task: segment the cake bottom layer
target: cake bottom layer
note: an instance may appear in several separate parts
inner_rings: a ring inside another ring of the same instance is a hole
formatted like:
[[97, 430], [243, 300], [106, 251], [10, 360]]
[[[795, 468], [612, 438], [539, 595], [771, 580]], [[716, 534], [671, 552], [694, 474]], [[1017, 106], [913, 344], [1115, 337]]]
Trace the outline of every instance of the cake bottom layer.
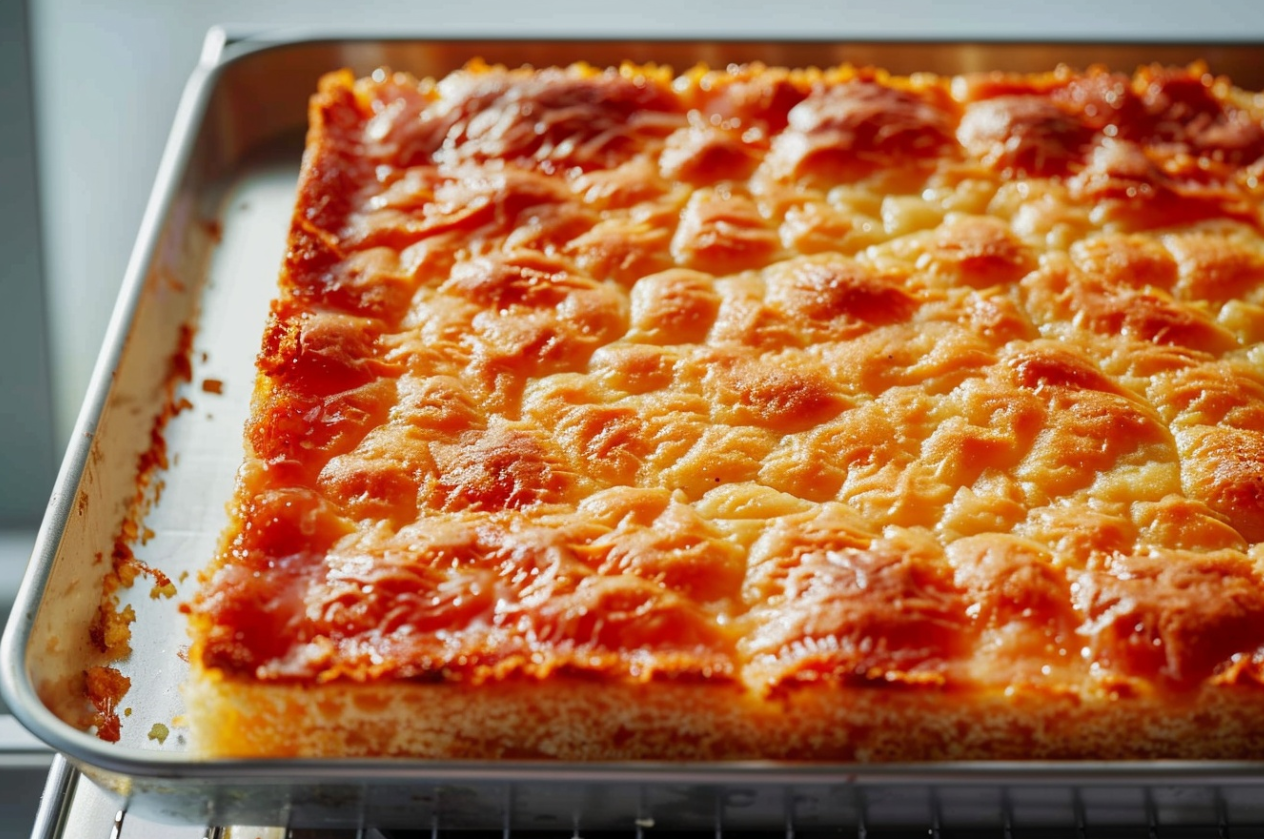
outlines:
[[434, 759], [549, 758], [576, 761], [651, 759], [700, 761], [749, 759], [860, 762], [900, 761], [1074, 759], [1240, 759], [1264, 757], [1264, 692], [1248, 687], [1208, 686], [1190, 694], [1137, 697], [1084, 696], [1038, 690], [937, 691], [816, 684], [798, 687], [775, 700], [757, 700], [737, 685], [661, 682], [620, 684], [577, 678], [486, 683], [281, 684], [203, 677], [184, 688], [193, 749], [200, 757], [326, 757], [409, 756]]

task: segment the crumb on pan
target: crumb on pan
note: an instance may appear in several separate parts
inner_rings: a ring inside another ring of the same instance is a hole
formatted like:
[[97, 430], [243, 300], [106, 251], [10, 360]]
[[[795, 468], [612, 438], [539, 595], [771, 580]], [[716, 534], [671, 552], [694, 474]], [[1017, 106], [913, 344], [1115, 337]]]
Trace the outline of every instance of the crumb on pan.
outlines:
[[[102, 706], [102, 696], [107, 697], [111, 710], [130, 687], [130, 680], [108, 664], [125, 658], [131, 653], [131, 627], [136, 619], [135, 608], [121, 601], [121, 592], [131, 587], [138, 576], [147, 575], [155, 581], [149, 596], [154, 599], [175, 597], [176, 587], [163, 572], [139, 560], [134, 553], [134, 546], [147, 543], [154, 535], [152, 530], [144, 525], [145, 517], [161, 499], [165, 484], [161, 476], [170, 464], [164, 431], [173, 417], [193, 407], [187, 398], [177, 396], [177, 387], [192, 380], [193, 329], [181, 326], [177, 347], [170, 359], [164, 401], [150, 428], [148, 447], [137, 457], [135, 491], [130, 499], [116, 535], [110, 557], [111, 567], [103, 579], [99, 606], [89, 629], [89, 640], [104, 664], [89, 668], [84, 700], [97, 710], [91, 717], [100, 739], [116, 742], [121, 734], [118, 714]], [[80, 502], [80, 511], [87, 505], [85, 495]]]

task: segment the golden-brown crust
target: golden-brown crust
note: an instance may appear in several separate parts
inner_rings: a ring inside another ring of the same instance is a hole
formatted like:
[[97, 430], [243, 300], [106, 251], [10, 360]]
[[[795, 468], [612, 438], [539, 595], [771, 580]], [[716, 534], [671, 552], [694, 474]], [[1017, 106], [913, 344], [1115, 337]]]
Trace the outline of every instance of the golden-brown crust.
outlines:
[[[347, 752], [817, 758], [1260, 755], [1264, 737], [1259, 690], [1264, 629], [1264, 217], [1264, 105], [1199, 69], [899, 78], [874, 70], [698, 69], [676, 79], [660, 68], [508, 70], [476, 64], [440, 82], [328, 75], [311, 105], [311, 133], [279, 292], [265, 337], [232, 523], [193, 608], [192, 703], [204, 715], [230, 706], [265, 728], [252, 742], [219, 739], [209, 750], [274, 753], [284, 706], [332, 708]], [[589, 688], [658, 709], [597, 727], [612, 745], [523, 734], [492, 746], [466, 729], [451, 741], [384, 733], [380, 722], [463, 700], [530, 717], [560, 713], [582, 732]], [[350, 685], [385, 717], [343, 708], [323, 686]], [[1239, 735], [1195, 744], [1205, 713]], [[1146, 736], [1106, 736], [1136, 720]], [[693, 752], [670, 744], [686, 728]], [[295, 750], [330, 753], [300, 737]]]

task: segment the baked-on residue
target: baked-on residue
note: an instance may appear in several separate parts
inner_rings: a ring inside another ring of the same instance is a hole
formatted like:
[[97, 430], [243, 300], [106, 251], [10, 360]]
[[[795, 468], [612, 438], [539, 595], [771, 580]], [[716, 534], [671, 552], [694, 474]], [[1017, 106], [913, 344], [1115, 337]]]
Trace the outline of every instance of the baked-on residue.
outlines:
[[505, 70], [476, 63], [438, 82], [389, 73], [327, 75], [311, 105], [311, 129], [279, 292], [264, 339], [232, 522], [194, 604], [189, 701], [195, 743], [206, 754], [892, 759], [1264, 755], [1264, 139], [1264, 100], [1198, 68], [899, 78], [869, 68], [791, 71], [752, 66], [674, 75], [662, 68]]

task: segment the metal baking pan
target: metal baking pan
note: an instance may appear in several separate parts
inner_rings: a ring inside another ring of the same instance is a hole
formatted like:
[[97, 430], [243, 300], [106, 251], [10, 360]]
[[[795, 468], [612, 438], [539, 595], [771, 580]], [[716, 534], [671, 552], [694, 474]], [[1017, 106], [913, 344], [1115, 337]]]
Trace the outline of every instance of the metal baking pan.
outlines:
[[[942, 763], [916, 765], [690, 764], [591, 764], [393, 760], [198, 761], [185, 750], [179, 686], [187, 671], [180, 654], [187, 641], [178, 603], [191, 595], [198, 570], [213, 553], [239, 460], [256, 353], [282, 255], [302, 149], [307, 101], [321, 73], [344, 66], [363, 75], [382, 65], [423, 76], [444, 74], [474, 57], [509, 64], [659, 62], [678, 68], [752, 61], [789, 65], [877, 64], [898, 72], [1030, 71], [1101, 63], [1129, 72], [1142, 64], [1202, 61], [1246, 87], [1264, 88], [1259, 45], [930, 44], [667, 41], [459, 41], [230, 34], [213, 29], [182, 101], [98, 366], [3, 641], [0, 686], [16, 717], [134, 812], [172, 823], [353, 827], [358, 825], [535, 829], [762, 828], [799, 830], [909, 824], [1003, 828], [1070, 825], [1264, 823], [1264, 762]], [[166, 575], [177, 590], [168, 598], [144, 575], [119, 595], [134, 611], [131, 655], [118, 666], [132, 684], [120, 702], [120, 742], [108, 744], [58, 716], [87, 668], [100, 662], [88, 637], [115, 545], [122, 534], [139, 560]], [[138, 493], [138, 463], [153, 466]], [[157, 419], [170, 416], [160, 436], [153, 433]]]

